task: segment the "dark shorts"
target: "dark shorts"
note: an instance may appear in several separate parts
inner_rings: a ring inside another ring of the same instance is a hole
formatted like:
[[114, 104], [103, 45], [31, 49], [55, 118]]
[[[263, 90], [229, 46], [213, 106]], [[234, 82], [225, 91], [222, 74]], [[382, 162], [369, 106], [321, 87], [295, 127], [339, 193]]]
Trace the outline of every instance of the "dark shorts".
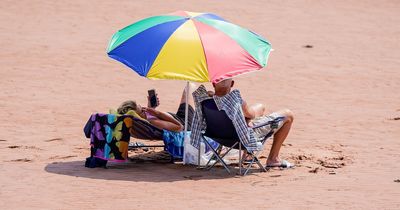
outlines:
[[[185, 125], [185, 107], [186, 103], [181, 103], [176, 113], [170, 113], [171, 115], [183, 125]], [[192, 130], [191, 129], [192, 122], [194, 114], [194, 110], [192, 106], [190, 105], [188, 105], [188, 131]]]

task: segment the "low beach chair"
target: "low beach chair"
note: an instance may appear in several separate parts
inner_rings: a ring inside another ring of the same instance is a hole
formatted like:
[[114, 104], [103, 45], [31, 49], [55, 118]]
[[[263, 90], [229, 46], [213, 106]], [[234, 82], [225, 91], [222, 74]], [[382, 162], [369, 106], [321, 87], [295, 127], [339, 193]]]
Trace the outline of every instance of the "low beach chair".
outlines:
[[[224, 111], [218, 109], [213, 99], [208, 99], [201, 102], [202, 113], [206, 123], [206, 129], [202, 136], [202, 140], [208, 145], [212, 148], [213, 155], [206, 165], [205, 167], [208, 171], [213, 167], [219, 162], [223, 165], [227, 172], [230, 173], [230, 169], [223, 159], [226, 154], [233, 149], [239, 149], [239, 174], [241, 175], [246, 175], [253, 164], [255, 162], [264, 173], [266, 171], [265, 167], [260, 163], [258, 156], [262, 151], [251, 152], [246, 150], [246, 149], [240, 141], [237, 133], [233, 123]], [[242, 173], [242, 166], [244, 161], [241, 154], [242, 151], [248, 154], [251, 159], [248, 163], [247, 167], [243, 174]], [[220, 144], [220, 145], [217, 149], [213, 149], [206, 137], [211, 138], [211, 139]], [[268, 122], [268, 123], [256, 125], [252, 129], [257, 128], [270, 124], [273, 128], [275, 122]], [[272, 134], [272, 132], [260, 142], [263, 146], [266, 141]], [[222, 154], [222, 145], [229, 149]], [[210, 165], [212, 159], [217, 159], [214, 163]], [[277, 119], [276, 123], [281, 119]]]
[[[163, 140], [163, 136], [164, 134], [163, 130], [159, 129], [152, 125], [148, 122], [141, 119], [135, 117], [131, 117], [133, 121], [132, 126], [129, 130], [131, 137], [136, 138], [134, 139], [153, 140]], [[165, 145], [146, 145], [139, 142], [130, 142], [128, 148], [130, 150], [138, 148], [157, 147], [165, 147]]]
[[131, 136], [138, 139], [145, 139], [162, 140], [163, 138], [163, 130], [160, 129], [152, 125], [148, 122], [134, 117], [132, 117], [133, 123], [131, 128], [130, 131]]

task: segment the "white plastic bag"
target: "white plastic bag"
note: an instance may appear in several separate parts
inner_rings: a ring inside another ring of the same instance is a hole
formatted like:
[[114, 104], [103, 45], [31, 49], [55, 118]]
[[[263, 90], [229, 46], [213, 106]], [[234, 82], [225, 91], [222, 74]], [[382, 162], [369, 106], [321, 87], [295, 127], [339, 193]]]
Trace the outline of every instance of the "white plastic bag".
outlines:
[[[190, 134], [185, 137], [184, 143], [184, 147], [183, 164], [187, 164], [198, 165], [198, 149], [194, 147], [190, 144]], [[205, 152], [206, 148], [205, 143], [201, 141], [200, 148], [200, 166], [205, 166], [210, 159], [214, 153], [210, 150], [212, 149], [207, 149], [207, 152]], [[238, 150], [234, 149], [233, 149], [224, 157], [224, 161], [229, 165], [232, 158], [234, 158], [238, 157]], [[214, 142], [213, 144], [219, 145], [218, 144]], [[211, 162], [212, 165], [212, 161], [215, 161], [213, 159]], [[213, 149], [216, 149], [217, 145], [216, 147]]]
[[[188, 134], [186, 137], [185, 135], [184, 146], [184, 151], [183, 160], [183, 164], [188, 164], [197, 165], [198, 163], [198, 149], [194, 147], [190, 144], [190, 137]], [[212, 151], [207, 151], [209, 152], [205, 153], [205, 143], [203, 142], [201, 142], [200, 147], [200, 165], [204, 167], [212, 156]]]

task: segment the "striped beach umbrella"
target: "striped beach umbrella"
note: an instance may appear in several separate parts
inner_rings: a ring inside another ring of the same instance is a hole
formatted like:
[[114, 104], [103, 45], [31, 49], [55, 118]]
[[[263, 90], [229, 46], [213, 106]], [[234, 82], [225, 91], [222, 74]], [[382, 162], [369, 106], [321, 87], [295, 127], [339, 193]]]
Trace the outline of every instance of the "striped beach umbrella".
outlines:
[[142, 76], [151, 79], [165, 79], [184, 80], [198, 82], [216, 82], [245, 73], [259, 70], [266, 66], [268, 56], [271, 49], [270, 43], [259, 35], [247, 29], [231, 23], [216, 15], [208, 13], [199, 13], [183, 11], [178, 11], [168, 14], [146, 18], [124, 28], [115, 33], [109, 43], [107, 52], [110, 57], [121, 62]]

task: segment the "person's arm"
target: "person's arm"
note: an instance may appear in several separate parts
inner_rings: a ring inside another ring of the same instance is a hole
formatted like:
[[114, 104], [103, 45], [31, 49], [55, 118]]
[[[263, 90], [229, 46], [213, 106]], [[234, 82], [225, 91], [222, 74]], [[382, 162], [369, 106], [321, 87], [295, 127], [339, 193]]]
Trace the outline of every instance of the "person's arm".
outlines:
[[260, 116], [264, 115], [265, 110], [265, 106], [262, 104], [256, 104], [249, 106], [246, 101], [242, 100], [242, 107], [243, 113], [245, 117], [245, 118], [249, 119], [253, 119]]
[[243, 100], [242, 103], [242, 108], [244, 116], [247, 119], [254, 119], [255, 117], [255, 111], [248, 105], [246, 101]]
[[183, 130], [183, 125], [172, 116], [169, 114], [165, 112], [163, 112], [150, 108], [146, 108], [146, 111], [150, 113], [152, 115], [158, 118], [159, 119], [153, 119], [149, 120], [150, 123], [155, 126], [161, 129], [169, 130], [170, 131], [179, 132]]

